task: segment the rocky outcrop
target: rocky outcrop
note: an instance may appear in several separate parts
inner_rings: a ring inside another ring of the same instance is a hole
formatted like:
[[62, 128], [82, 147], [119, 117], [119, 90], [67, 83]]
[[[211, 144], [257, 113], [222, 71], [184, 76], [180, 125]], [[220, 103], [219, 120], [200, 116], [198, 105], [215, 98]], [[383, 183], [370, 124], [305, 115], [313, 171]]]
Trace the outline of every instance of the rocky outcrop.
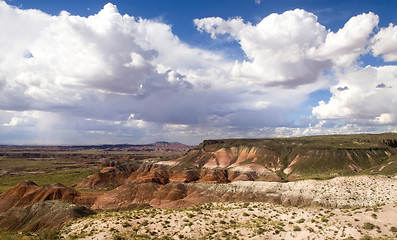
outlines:
[[34, 231], [34, 232], [46, 230], [59, 230], [66, 223], [74, 219], [80, 218], [95, 213], [87, 208], [63, 201], [57, 200], [41, 202], [23, 207], [14, 207], [9, 209], [0, 215], [0, 227], [5, 230], [14, 231]]

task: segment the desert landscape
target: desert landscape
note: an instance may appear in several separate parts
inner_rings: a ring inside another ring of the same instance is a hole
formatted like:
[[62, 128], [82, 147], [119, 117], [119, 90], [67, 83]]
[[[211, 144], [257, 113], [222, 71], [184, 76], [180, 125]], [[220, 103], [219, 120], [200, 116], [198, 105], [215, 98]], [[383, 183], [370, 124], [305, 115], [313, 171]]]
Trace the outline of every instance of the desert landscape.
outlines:
[[364, 240], [373, 239], [382, 240], [397, 239], [397, 3], [390, 0], [345, 1], [341, 0], [184, 0], [141, 0], [85, 1], [0, 0], [0, 240], [102, 239], [107, 240], [148, 239], [188, 240], [237, 239], [315, 240], [320, 239]]
[[293, 138], [204, 140], [199, 146], [189, 146], [178, 143], [161, 142], [145, 145], [115, 145], [63, 147], [1, 146], [0, 161], [3, 170], [0, 179], [0, 217], [1, 237], [8, 239], [237, 239], [397, 239], [397, 133], [380, 134], [336, 135]]

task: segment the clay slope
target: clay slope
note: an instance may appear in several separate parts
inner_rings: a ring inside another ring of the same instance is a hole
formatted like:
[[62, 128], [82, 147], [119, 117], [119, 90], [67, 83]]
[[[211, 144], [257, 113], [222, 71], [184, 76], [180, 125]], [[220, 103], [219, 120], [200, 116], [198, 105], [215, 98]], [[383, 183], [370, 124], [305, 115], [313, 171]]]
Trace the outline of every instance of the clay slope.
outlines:
[[397, 195], [394, 188], [397, 184], [397, 177], [391, 178], [379, 176], [355, 176], [353, 177], [339, 177], [329, 180], [305, 180], [293, 182], [260, 182], [244, 181], [225, 184], [189, 183], [182, 184], [170, 183], [165, 185], [154, 183], [133, 183], [127, 182], [123, 185], [98, 197], [92, 208], [95, 209], [110, 209], [127, 208], [139, 204], [148, 204], [154, 207], [179, 208], [186, 207], [209, 202], [227, 202], [231, 201], [252, 202], [270, 202], [284, 205], [305, 206], [346, 207], [357, 207], [372, 206], [378, 204], [389, 204], [397, 201]]
[[81, 193], [71, 188], [65, 186], [59, 183], [50, 185], [43, 186], [39, 186], [35, 183], [31, 181], [26, 181], [16, 185], [0, 195], [0, 213], [8, 210], [14, 207], [23, 207], [37, 203], [46, 201], [51, 200], [61, 200], [71, 202], [82, 206], [89, 207], [93, 204], [97, 197], [103, 193]]
[[16, 185], [0, 195], [0, 212], [4, 212], [13, 207], [22, 207], [36, 203], [45, 201], [50, 200], [63, 200], [72, 202], [75, 198], [79, 196], [79, 192], [76, 191], [61, 184], [56, 184], [44, 186], [39, 186], [33, 182], [29, 181], [24, 182]]
[[377, 166], [381, 167], [396, 159], [397, 153], [396, 144], [397, 134], [385, 134], [371, 135], [367, 134], [359, 135], [321, 136], [294, 138], [260, 139], [240, 139], [206, 140], [197, 147], [175, 161], [173, 167], [175, 169], [193, 168], [200, 169], [223, 169], [227, 171], [229, 176], [238, 175], [237, 179], [227, 178], [232, 181], [241, 180], [261, 180], [272, 181], [301, 179], [305, 178], [326, 177], [357, 173]]
[[85, 180], [78, 185], [79, 188], [104, 189], [114, 188], [119, 186], [123, 184], [126, 179], [135, 171], [139, 168], [139, 165], [121, 165], [117, 166], [108, 166], [104, 167], [101, 171], [90, 176]]
[[193, 183], [185, 184], [171, 183], [164, 185], [153, 183], [127, 183], [109, 192], [104, 194], [97, 199], [92, 207], [94, 209], [110, 209], [127, 208], [139, 204], [148, 204], [153, 207], [179, 208], [192, 206], [203, 203], [212, 202], [227, 202], [231, 201], [256, 202], [270, 202], [291, 205], [311, 205], [311, 199], [305, 199], [301, 196], [290, 196], [282, 198], [280, 194], [275, 194], [264, 192], [254, 192], [246, 191], [245, 187], [239, 187], [235, 185], [225, 184], [213, 184]]
[[82, 206], [78, 206], [64, 201], [54, 200], [56, 201], [48, 201], [37, 203], [23, 207], [16, 207], [12, 208], [0, 215], [0, 227], [3, 229], [13, 231], [32, 231], [55, 230], [60, 229], [66, 223], [71, 220], [83, 217], [94, 213], [92, 211]]

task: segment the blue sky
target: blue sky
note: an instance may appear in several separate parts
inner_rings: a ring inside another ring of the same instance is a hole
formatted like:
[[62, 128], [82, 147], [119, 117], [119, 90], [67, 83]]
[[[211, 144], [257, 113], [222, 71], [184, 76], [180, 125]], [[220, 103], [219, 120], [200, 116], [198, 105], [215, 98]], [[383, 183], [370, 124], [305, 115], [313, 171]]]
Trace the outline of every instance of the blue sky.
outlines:
[[197, 144], [207, 138], [299, 136], [305, 135], [397, 131], [396, 91], [397, 87], [397, 27], [396, 4], [392, 1], [316, 1], [184, 0], [85, 1], [32, 1], [0, 1], [0, 31], [4, 32], [0, 39], [0, 144], [90, 144], [113, 143], [145, 143], [163, 140]]

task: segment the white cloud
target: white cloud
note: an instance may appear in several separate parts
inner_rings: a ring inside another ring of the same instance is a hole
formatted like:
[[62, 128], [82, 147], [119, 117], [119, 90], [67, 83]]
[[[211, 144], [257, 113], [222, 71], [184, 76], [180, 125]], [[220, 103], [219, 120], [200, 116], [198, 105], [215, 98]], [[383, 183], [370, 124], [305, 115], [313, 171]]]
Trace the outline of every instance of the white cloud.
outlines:
[[[397, 124], [396, 120], [397, 108], [394, 107], [397, 103], [397, 66], [392, 66], [374, 67], [368, 66], [365, 68], [352, 71], [338, 75], [338, 85], [331, 87], [332, 96], [328, 103], [322, 102], [318, 106], [313, 109], [313, 115], [320, 119], [338, 119], [353, 123], [386, 125], [387, 124]], [[341, 86], [345, 86], [349, 88], [343, 92], [337, 89]], [[390, 87], [380, 88], [378, 85], [383, 84]]]
[[377, 56], [382, 55], [383, 58], [385, 62], [397, 61], [397, 26], [393, 26], [392, 22], [387, 28], [381, 28], [379, 32], [373, 37], [372, 51], [374, 56]]
[[287, 11], [282, 14], [272, 14], [264, 18], [261, 22], [254, 26], [250, 23], [244, 23], [242, 19], [238, 18], [226, 20], [214, 17], [194, 20], [198, 30], [207, 32], [215, 39], [217, 35], [228, 34], [240, 44], [242, 49], [249, 60], [241, 63], [236, 63], [232, 71], [234, 77], [240, 80], [244, 80], [248, 84], [254, 85], [259, 83], [269, 86], [295, 87], [315, 82], [321, 74], [324, 68], [330, 67], [329, 63], [326, 59], [317, 60], [308, 55], [311, 49], [320, 47], [327, 35], [326, 28], [317, 22], [317, 17], [313, 14], [300, 9], [291, 11]]
[[[362, 126], [358, 124], [335, 124], [326, 120], [321, 120], [317, 125], [309, 126], [304, 128], [290, 127], [278, 127], [273, 130], [273, 132], [269, 134], [274, 137], [297, 137], [301, 136], [322, 135], [348, 134], [382, 132], [377, 129], [371, 126]], [[388, 131], [393, 131], [392, 129], [388, 129]]]
[[11, 121], [8, 123], [4, 123], [3, 126], [13, 126], [11, 127], [22, 125], [20, 124], [24, 124], [26, 123], [25, 119], [16, 117], [12, 117]]
[[294, 134], [315, 133], [332, 127], [318, 124], [316, 128], [310, 126], [316, 121], [309, 121], [298, 128], [293, 120], [288, 119], [287, 115], [298, 112], [311, 93], [331, 86], [332, 98], [313, 109], [313, 115], [323, 121], [329, 122], [333, 119], [341, 119], [352, 124], [390, 125], [395, 123], [397, 114], [390, 103], [395, 104], [395, 81], [396, 71], [393, 66], [366, 69], [350, 68], [361, 54], [366, 54], [370, 43], [374, 55], [381, 55], [386, 59], [393, 59], [394, 50], [386, 46], [387, 39], [392, 38], [387, 29], [381, 29], [372, 42], [368, 40], [378, 21], [377, 16], [371, 13], [354, 17], [336, 33], [331, 32], [321, 25], [314, 14], [298, 9], [280, 14], [271, 14], [255, 25], [238, 18], [226, 20], [217, 17], [193, 20], [198, 30], [207, 33], [215, 39], [220, 35], [226, 35], [233, 41], [238, 41], [247, 59], [241, 62], [226, 57], [221, 53], [195, 47], [183, 42], [173, 33], [170, 25], [161, 22], [120, 14], [115, 5], [107, 4], [96, 14], [87, 17], [75, 16], [65, 12], [52, 16], [37, 10], [22, 10], [8, 5], [0, 0], [0, 31], [8, 33], [0, 36], [0, 143], [70, 143], [149, 142], [153, 140], [172, 140], [196, 143], [204, 138], [277, 136], [277, 131], [296, 129]]
[[331, 59], [337, 66], [348, 67], [354, 63], [355, 63], [359, 56], [367, 53], [370, 36], [379, 21], [378, 16], [371, 12], [367, 14], [363, 14], [353, 17], [346, 23], [342, 29], [335, 33], [329, 32], [323, 44], [317, 49], [313, 49], [312, 56], [318, 59]]

